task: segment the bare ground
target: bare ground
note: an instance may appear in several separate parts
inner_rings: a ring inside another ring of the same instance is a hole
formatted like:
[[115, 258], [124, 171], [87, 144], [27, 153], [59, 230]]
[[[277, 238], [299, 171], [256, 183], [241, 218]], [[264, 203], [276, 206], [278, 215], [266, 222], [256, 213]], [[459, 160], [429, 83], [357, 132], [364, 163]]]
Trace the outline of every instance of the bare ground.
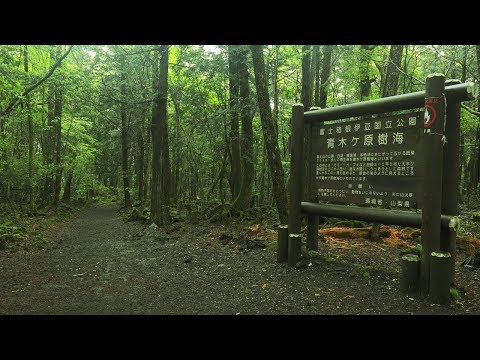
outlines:
[[294, 269], [285, 264], [278, 264], [274, 247], [253, 248], [221, 235], [227, 233], [237, 234], [245, 230], [241, 225], [197, 224], [177, 223], [160, 231], [160, 236], [153, 238], [140, 235], [145, 226], [138, 223], [123, 222], [115, 206], [94, 206], [85, 210], [69, 222], [59, 226], [50, 235], [50, 245], [42, 249], [12, 253], [0, 251], [0, 314], [334, 314], [480, 314], [479, 271], [461, 267], [462, 255], [457, 257], [456, 279], [462, 296], [460, 300], [444, 306], [434, 305], [420, 296], [406, 296], [399, 291], [399, 247], [388, 245], [350, 240], [347, 245], [331, 242], [320, 242], [319, 252], [324, 255], [322, 259], [310, 262], [302, 269]]

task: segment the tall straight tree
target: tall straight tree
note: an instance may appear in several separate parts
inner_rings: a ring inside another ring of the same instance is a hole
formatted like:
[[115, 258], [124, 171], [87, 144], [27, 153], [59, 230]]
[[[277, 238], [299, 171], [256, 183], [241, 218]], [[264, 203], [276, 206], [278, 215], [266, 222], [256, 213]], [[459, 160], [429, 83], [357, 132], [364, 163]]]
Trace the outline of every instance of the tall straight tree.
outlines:
[[[54, 159], [55, 130], [54, 126], [55, 110], [55, 90], [56, 88], [54, 83], [50, 83], [47, 92], [47, 121], [44, 127], [42, 147], [43, 153], [43, 161], [46, 168], [42, 197], [44, 205], [50, 205], [53, 200], [53, 194], [54, 184], [52, 166]], [[52, 45], [49, 49], [50, 63], [55, 60], [55, 53], [54, 48]]]
[[[33, 119], [31, 106], [30, 99], [30, 95], [27, 94], [25, 97], [25, 102], [27, 111], [28, 133], [28, 175], [29, 179], [28, 184], [28, 189], [29, 209], [32, 213], [34, 208], [33, 179], [33, 141], [34, 143], [33, 134]], [[28, 49], [28, 45], [24, 45], [24, 70], [27, 75], [29, 70]]]
[[312, 63], [315, 65], [313, 67], [314, 71], [313, 73], [314, 77], [314, 98], [313, 105], [318, 107], [319, 105], [320, 93], [320, 46], [318, 45], [314, 45], [313, 48], [313, 59]]
[[328, 93], [328, 81], [330, 76], [331, 70], [332, 54], [334, 45], [323, 45], [323, 51], [322, 70], [320, 78], [321, 83], [320, 88], [319, 99], [318, 106], [322, 108], [326, 108]]
[[285, 176], [281, 161], [280, 153], [273, 123], [268, 92], [268, 86], [265, 68], [263, 49], [263, 45], [251, 45], [250, 47], [252, 54], [256, 88], [261, 121], [262, 125], [265, 148], [271, 175], [273, 192], [280, 222], [284, 224], [288, 222], [287, 200], [285, 184]]
[[122, 168], [122, 172], [124, 195], [124, 205], [127, 209], [131, 207], [129, 171], [128, 167], [129, 163], [128, 154], [128, 141], [127, 108], [126, 83], [127, 79], [126, 74], [125, 54], [120, 54], [120, 63], [121, 81], [120, 86], [121, 100], [120, 104], [121, 126], [121, 150]]
[[240, 192], [241, 172], [240, 145], [239, 138], [239, 90], [240, 86], [239, 67], [239, 46], [235, 45], [228, 45], [228, 52], [229, 76], [229, 101], [230, 123], [230, 134], [229, 138], [230, 144], [230, 162], [231, 166], [230, 183], [232, 198], [234, 201]]
[[250, 105], [249, 84], [249, 75], [247, 61], [247, 55], [249, 51], [247, 46], [238, 46], [238, 65], [239, 91], [240, 95], [239, 99], [240, 111], [242, 126], [242, 134], [240, 143], [241, 149], [241, 181], [239, 193], [233, 205], [234, 210], [244, 210], [249, 207], [251, 198], [253, 181], [255, 174], [254, 163], [253, 142], [252, 113]]
[[370, 97], [371, 93], [371, 84], [374, 80], [370, 79], [370, 63], [372, 55], [372, 51], [375, 47], [375, 45], [361, 45], [359, 55], [359, 81], [360, 97], [360, 101], [366, 100]]
[[312, 49], [312, 45], [304, 45], [302, 49], [302, 79], [301, 98], [301, 102], [303, 103], [305, 111], [308, 111], [312, 105], [312, 78], [311, 67]]
[[398, 87], [398, 83], [400, 72], [400, 67], [401, 65], [404, 46], [402, 45], [391, 45], [389, 55], [382, 94], [382, 97], [387, 97], [397, 95]]
[[[152, 183], [151, 206], [151, 213], [152, 219], [156, 224], [160, 226], [169, 222], [170, 218], [169, 212], [170, 198], [170, 167], [168, 141], [167, 108], [168, 84], [168, 63], [169, 47], [165, 45], [156, 46], [155, 53], [156, 59], [154, 63], [153, 79], [154, 85], [154, 99], [152, 111], [152, 122], [151, 126], [152, 138]], [[157, 67], [160, 62], [159, 71]]]
[[[61, 188], [62, 171], [61, 154], [61, 146], [62, 142], [61, 137], [62, 117], [63, 95], [63, 86], [62, 82], [58, 82], [55, 86], [55, 107], [54, 114], [55, 150], [55, 156], [54, 160], [55, 166], [54, 197], [53, 203], [54, 207], [58, 206], [60, 196]], [[60, 59], [61, 53], [61, 46], [59, 45], [56, 52], [56, 60]]]

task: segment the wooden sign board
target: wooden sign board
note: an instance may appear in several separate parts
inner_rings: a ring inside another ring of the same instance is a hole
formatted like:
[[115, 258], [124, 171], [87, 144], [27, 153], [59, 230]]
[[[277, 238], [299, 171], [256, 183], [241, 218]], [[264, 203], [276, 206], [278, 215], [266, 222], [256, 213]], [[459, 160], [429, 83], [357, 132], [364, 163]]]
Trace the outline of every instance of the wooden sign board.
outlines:
[[312, 198], [335, 203], [392, 208], [411, 209], [421, 208], [423, 195], [423, 147], [424, 109], [417, 110], [395, 115], [376, 115], [366, 118], [354, 118], [323, 122], [312, 127], [312, 147], [311, 170]]

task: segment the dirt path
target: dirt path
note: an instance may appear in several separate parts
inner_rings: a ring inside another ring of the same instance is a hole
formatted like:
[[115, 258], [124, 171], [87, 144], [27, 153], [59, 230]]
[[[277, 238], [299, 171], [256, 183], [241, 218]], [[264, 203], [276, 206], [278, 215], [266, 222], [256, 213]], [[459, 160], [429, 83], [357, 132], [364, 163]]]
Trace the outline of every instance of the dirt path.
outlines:
[[0, 254], [0, 314], [307, 314], [388, 314], [469, 313], [471, 307], [454, 304], [442, 307], [428, 303], [420, 298], [410, 298], [398, 292], [396, 274], [373, 274], [367, 277], [351, 269], [327, 262], [297, 270], [275, 262], [275, 252], [271, 249], [255, 249], [249, 252], [241, 251], [232, 243], [222, 245], [214, 235], [223, 229], [218, 225], [189, 225], [181, 223], [157, 240], [143, 238], [136, 236], [143, 228], [139, 223], [124, 223], [113, 206], [91, 207], [62, 227], [54, 236], [59, 240], [53, 248], [22, 253]]

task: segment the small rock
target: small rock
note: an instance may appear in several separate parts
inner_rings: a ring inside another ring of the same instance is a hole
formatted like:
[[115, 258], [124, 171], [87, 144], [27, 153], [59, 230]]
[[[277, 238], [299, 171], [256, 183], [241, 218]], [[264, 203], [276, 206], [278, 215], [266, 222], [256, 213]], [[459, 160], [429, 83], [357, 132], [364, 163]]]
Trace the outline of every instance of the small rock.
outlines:
[[346, 268], [338, 266], [334, 268], [334, 271], [342, 272], [346, 271]]
[[218, 264], [217, 267], [224, 267], [227, 265], [223, 264]]

